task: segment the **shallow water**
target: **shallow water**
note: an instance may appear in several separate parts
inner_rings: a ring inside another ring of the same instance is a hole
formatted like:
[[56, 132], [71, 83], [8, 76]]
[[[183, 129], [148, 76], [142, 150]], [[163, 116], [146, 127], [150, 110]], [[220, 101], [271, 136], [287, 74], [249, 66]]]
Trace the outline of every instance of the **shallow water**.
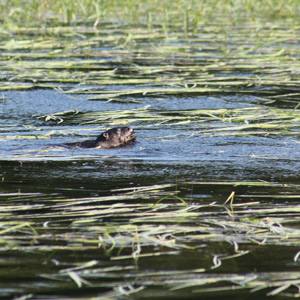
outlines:
[[[214, 203], [223, 204], [234, 187], [213, 184], [185, 186], [183, 182], [262, 181], [288, 183], [297, 182], [297, 172], [300, 162], [300, 145], [295, 137], [261, 136], [208, 136], [190, 125], [169, 126], [131, 125], [136, 131], [137, 141], [134, 146], [115, 149], [79, 149], [71, 150], [60, 147], [60, 144], [94, 137], [107, 126], [82, 125], [72, 117], [59, 124], [55, 121], [46, 122], [33, 115], [49, 114], [59, 111], [77, 109], [84, 112], [139, 108], [139, 105], [82, 101], [53, 90], [39, 90], [27, 92], [4, 92], [5, 101], [1, 103], [0, 116], [2, 120], [0, 153], [1, 161], [2, 193], [18, 193], [3, 197], [7, 204], [23, 205], [28, 204], [27, 215], [22, 210], [15, 213], [11, 220], [28, 219], [35, 210], [35, 224], [50, 224], [49, 235], [37, 240], [38, 247], [50, 245], [50, 251], [33, 250], [19, 233], [11, 249], [8, 243], [2, 250], [2, 264], [6, 271], [2, 275], [0, 290], [3, 297], [31, 294], [33, 299], [46, 299], [56, 297], [63, 299], [100, 296], [123, 297], [136, 288], [144, 288], [133, 293], [133, 299], [153, 299], [213, 297], [218, 298], [220, 293], [203, 290], [201, 285], [173, 291], [173, 284], [178, 285], [183, 280], [202, 280], [202, 271], [189, 277], [189, 269], [211, 268], [213, 254], [232, 255], [232, 246], [225, 239], [197, 244], [196, 250], [170, 249], [163, 255], [141, 258], [135, 266], [130, 258], [114, 263], [113, 256], [132, 254], [130, 249], [114, 250], [108, 254], [103, 249], [73, 244], [64, 235], [69, 234], [68, 224], [76, 222], [74, 217], [48, 217], [51, 202], [59, 204], [62, 199], [111, 196], [120, 194], [115, 189], [162, 184], [178, 184], [179, 196], [198, 205]], [[299, 265], [291, 260], [298, 250], [298, 246], [255, 246], [241, 242], [243, 250], [251, 251], [249, 255], [223, 262], [221, 267], [205, 272], [206, 281], [208, 273], [216, 279], [220, 274], [231, 276], [238, 274], [251, 278], [265, 272], [298, 271]], [[241, 99], [226, 97], [226, 101], [204, 96], [197, 99], [174, 97], [158, 102], [154, 109], [170, 110], [212, 108], [238, 108], [244, 101], [248, 107], [254, 105], [244, 95]], [[95, 275], [80, 274], [96, 287], [87, 285], [79, 289], [62, 269], [89, 261], [96, 261]], [[274, 193], [293, 193], [291, 188], [261, 189], [255, 188], [248, 186], [234, 188], [237, 195], [250, 194], [262, 193], [266, 195]], [[238, 292], [228, 291], [224, 299], [250, 299], [265, 295], [266, 291], [250, 294], [242, 290]], [[126, 218], [112, 215], [104, 224], [127, 224]], [[119, 271], [101, 276], [97, 268], [118, 266]], [[155, 252], [155, 247], [143, 247], [142, 253]], [[57, 242], [51, 238], [51, 233], [57, 235], [56, 228], [61, 234]], [[122, 294], [113, 292], [115, 287], [122, 287]], [[236, 204], [245, 201], [237, 196]], [[26, 140], [26, 136], [37, 137]], [[274, 201], [275, 206], [282, 203]], [[162, 273], [160, 278], [155, 272]], [[119, 201], [109, 200], [113, 204]], [[181, 270], [185, 273], [176, 275]], [[128, 203], [136, 203], [135, 199]], [[266, 200], [269, 206], [270, 199]]]
[[[271, 85], [268, 71], [281, 66], [283, 72], [289, 72], [290, 62], [272, 60], [261, 67], [250, 65], [254, 54], [260, 55], [271, 50], [263, 44], [259, 50], [239, 55], [239, 44], [252, 48], [256, 45], [252, 40], [230, 44], [231, 58], [218, 50], [223, 44], [223, 32], [220, 40], [214, 40], [211, 35], [204, 39], [167, 41], [162, 36], [156, 41], [144, 38], [136, 41], [136, 49], [116, 48], [113, 42], [100, 41], [89, 49], [93, 61], [89, 62], [90, 57], [71, 60], [71, 72], [67, 74], [75, 83], [54, 84], [55, 89], [34, 87], [25, 91], [3, 91], [0, 95], [0, 145], [1, 209], [0, 216], [1, 250], [0, 295], [3, 299], [21, 297], [20, 299], [185, 299], [189, 298], [236, 299], [263, 299], [272, 291], [277, 299], [276, 288], [282, 288], [282, 296], [299, 297], [299, 258], [295, 259], [299, 249], [299, 206], [300, 190], [298, 174], [300, 159], [297, 111], [284, 111], [275, 115], [274, 109], [294, 109], [297, 103], [297, 86], [283, 86]], [[65, 149], [61, 144], [96, 138], [99, 133], [114, 126], [129, 126], [135, 129], [137, 140], [133, 146], [114, 149]], [[180, 94], [164, 92], [151, 95], [148, 91], [138, 95], [116, 95], [92, 101], [86, 99], [103, 96], [99, 91], [121, 91], [158, 88], [156, 86], [188, 89]], [[217, 92], [192, 92], [193, 80], [202, 87], [201, 80], [208, 80], [203, 85], [210, 83], [216, 77], [215, 86], [232, 76], [232, 82], [242, 80], [235, 90], [234, 84], [229, 91], [221, 86]], [[43, 76], [31, 74], [32, 66], [27, 69], [24, 57], [25, 71], [15, 71], [15, 65], [8, 67], [6, 77], [22, 82], [43, 82]], [[54, 65], [52, 70], [55, 83], [59, 82], [59, 73], [70, 69]], [[55, 62], [68, 63], [70, 60], [41, 58], [40, 63]], [[126, 84], [127, 79], [146, 79], [152, 82]], [[90, 75], [85, 86], [77, 84], [83, 75]], [[63, 93], [84, 87], [90, 90], [71, 94]], [[234, 191], [234, 203], [222, 205]], [[259, 85], [255, 81], [259, 76], [268, 83]], [[86, 62], [81, 74], [76, 68]], [[116, 81], [112, 84], [101, 82], [112, 78]], [[67, 110], [69, 114], [50, 116]], [[266, 97], [286, 94], [283, 98]], [[276, 51], [280, 49], [279, 44], [273, 44]], [[130, 110], [129, 114], [121, 115], [125, 110]], [[291, 113], [296, 115], [294, 119], [289, 119]], [[219, 109], [224, 109], [223, 113], [215, 113]], [[158, 52], [166, 46], [166, 52]], [[27, 55], [21, 51], [15, 55]]]

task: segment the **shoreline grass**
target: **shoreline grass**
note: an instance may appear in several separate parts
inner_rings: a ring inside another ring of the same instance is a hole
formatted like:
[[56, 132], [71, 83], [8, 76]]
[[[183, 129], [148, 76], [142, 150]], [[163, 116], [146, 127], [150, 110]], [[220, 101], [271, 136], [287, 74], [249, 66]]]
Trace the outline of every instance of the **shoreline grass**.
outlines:
[[58, 25], [59, 24], [69, 25], [83, 23], [88, 23], [93, 24], [96, 28], [101, 22], [124, 23], [137, 23], [144, 24], [148, 28], [152, 28], [158, 25], [164, 28], [165, 34], [169, 31], [171, 25], [180, 26], [187, 36], [197, 30], [197, 27], [205, 23], [222, 22], [229, 24], [234, 24], [244, 22], [249, 19], [252, 23], [259, 22], [265, 23], [266, 21], [276, 19], [286, 24], [289, 19], [294, 23], [298, 23], [299, 11], [298, 1], [271, 0], [267, 1], [235, 0], [237, 1], [224, 0], [221, 4], [218, 0], [202, 1], [178, 0], [163, 0], [165, 1], [151, 0], [140, 1], [132, 0], [106, 0], [102, 1], [90, 0], [86, 1], [74, 0], [66, 0], [62, 1], [48, 0], [32, 1], [20, 0], [14, 1], [0, 0], [0, 19], [5, 27], [12, 23], [15, 24], [23, 24], [45, 26], [52, 24]]

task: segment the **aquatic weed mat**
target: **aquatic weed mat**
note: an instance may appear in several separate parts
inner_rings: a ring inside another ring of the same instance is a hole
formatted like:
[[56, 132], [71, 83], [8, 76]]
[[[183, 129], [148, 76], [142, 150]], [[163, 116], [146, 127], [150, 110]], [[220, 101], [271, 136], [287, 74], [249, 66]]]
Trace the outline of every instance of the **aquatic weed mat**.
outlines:
[[[71, 198], [43, 197], [43, 195], [20, 193], [16, 194], [2, 193], [0, 224], [2, 265], [5, 271], [0, 276], [3, 280], [9, 275], [14, 281], [0, 284], [0, 290], [3, 295], [10, 296], [18, 294], [31, 299], [43, 299], [45, 294], [53, 296], [59, 294], [60, 299], [69, 299], [68, 293], [76, 289], [79, 293], [71, 299], [108, 299], [133, 296], [137, 299], [151, 295], [156, 298], [155, 291], [166, 297], [177, 295], [179, 297], [208, 295], [212, 297], [220, 292], [233, 296], [241, 289], [250, 297], [273, 295], [280, 295], [293, 298], [299, 297], [300, 221], [300, 208], [297, 200], [300, 198], [300, 185], [259, 182], [243, 182], [191, 182], [183, 183], [178, 186], [168, 184], [117, 189], [111, 191], [114, 195], [101, 197]], [[203, 193], [184, 197], [180, 197], [180, 188], [192, 190], [203, 187], [203, 191], [208, 190], [213, 186], [221, 186], [232, 192], [224, 199], [209, 197]], [[21, 265], [29, 270], [20, 274], [18, 265], [21, 255], [24, 259]], [[30, 284], [17, 284], [20, 278], [26, 282], [30, 277]], [[39, 268], [42, 260], [43, 269]]]
[[[277, 109], [263, 105], [226, 109], [228, 108], [206, 109], [156, 110], [150, 104], [140, 108], [131, 109], [80, 112], [76, 110], [33, 116], [48, 123], [59, 125], [59, 124], [70, 123], [81, 125], [101, 125], [102, 131], [108, 127], [130, 125], [138, 129], [162, 129], [166, 128], [173, 129], [191, 129], [184, 134], [192, 136], [196, 133], [200, 133], [207, 136], [230, 135], [260, 135], [297, 136], [299, 127], [300, 113], [299, 109]], [[11, 134], [7, 137], [3, 135], [2, 140], [9, 138], [10, 140], [19, 138], [36, 139], [48, 138], [54, 135], [68, 135], [68, 131], [63, 128], [56, 127], [48, 131], [42, 130], [36, 126], [27, 125], [22, 127], [22, 131], [29, 133], [26, 135], [15, 135]], [[76, 128], [69, 129], [69, 135], [76, 135], [81, 136], [83, 132], [92, 132], [100, 129], [88, 127], [76, 129]], [[2, 131], [5, 132], [10, 129], [3, 125]], [[222, 101], [222, 98], [216, 100]]]
[[[103, 23], [100, 30], [92, 27], [82, 26], [52, 28], [35, 38], [31, 38], [35, 31], [40, 32], [40, 28], [28, 28], [22, 27], [3, 33], [5, 37], [0, 44], [1, 57], [0, 64], [2, 72], [0, 90], [49, 88], [62, 87], [67, 93], [78, 94], [88, 100], [133, 101], [141, 102], [145, 96], [165, 96], [172, 95], [181, 96], [205, 94], [252, 94], [290, 105], [298, 102], [299, 72], [299, 64], [297, 58], [299, 54], [298, 40], [299, 28], [295, 27], [288, 29], [281, 26], [256, 25], [232, 26], [219, 26], [210, 23], [200, 26], [189, 38], [175, 26], [167, 35], [162, 27], [150, 29], [137, 25], [130, 27], [119, 24], [112, 25]], [[73, 87], [78, 84], [84, 84], [83, 88]]]
[[193, 130], [209, 136], [218, 135], [237, 135], [245, 133], [251, 135], [266, 135], [270, 134], [279, 135], [297, 135], [299, 124], [299, 110], [293, 109], [276, 109], [260, 105], [262, 106], [252, 106], [240, 108], [225, 109], [227, 108], [213, 109], [163, 110], [158, 110], [154, 109], [150, 106], [146, 106], [138, 109], [113, 111], [104, 111], [83, 113], [72, 117], [83, 124], [106, 124], [111, 126], [126, 125], [130, 125], [148, 129], [153, 128], [183, 128], [192, 130], [187, 133], [192, 136], [195, 132]]

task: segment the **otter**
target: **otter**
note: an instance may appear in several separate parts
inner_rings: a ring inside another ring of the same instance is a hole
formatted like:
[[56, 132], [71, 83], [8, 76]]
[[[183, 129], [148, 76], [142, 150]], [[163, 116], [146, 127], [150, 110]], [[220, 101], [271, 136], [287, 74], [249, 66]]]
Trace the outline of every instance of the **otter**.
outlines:
[[65, 146], [70, 147], [93, 148], [99, 148], [104, 149], [115, 148], [123, 146], [128, 145], [134, 142], [135, 140], [134, 130], [128, 127], [117, 127], [108, 130], [102, 133], [98, 136], [96, 140], [89, 140], [81, 142], [64, 144]]

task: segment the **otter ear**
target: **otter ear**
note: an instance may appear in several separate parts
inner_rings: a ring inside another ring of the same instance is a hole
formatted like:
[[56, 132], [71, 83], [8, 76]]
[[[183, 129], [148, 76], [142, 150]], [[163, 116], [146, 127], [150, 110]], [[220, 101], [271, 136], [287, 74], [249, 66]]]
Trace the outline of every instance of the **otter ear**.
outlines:
[[109, 134], [105, 132], [104, 134], [103, 132], [103, 135], [107, 141], [109, 138]]

